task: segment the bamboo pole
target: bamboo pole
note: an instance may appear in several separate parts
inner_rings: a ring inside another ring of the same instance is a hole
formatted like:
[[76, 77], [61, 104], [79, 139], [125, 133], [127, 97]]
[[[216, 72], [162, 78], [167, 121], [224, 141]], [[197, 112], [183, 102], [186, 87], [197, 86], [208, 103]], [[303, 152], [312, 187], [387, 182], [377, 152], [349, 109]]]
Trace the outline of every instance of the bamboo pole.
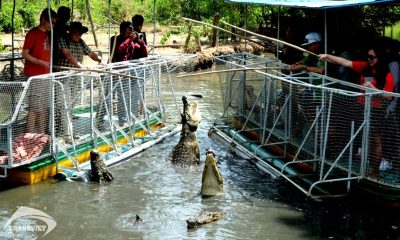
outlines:
[[88, 19], [90, 23], [91, 27], [94, 40], [96, 48], [100, 47], [99, 46], [97, 38], [95, 31], [95, 30], [92, 18], [90, 9], [90, 5], [89, 0], [86, 0], [86, 8], [88, 16]]
[[108, 63], [111, 63], [114, 56], [116, 46], [117, 34], [118, 33], [115, 33], [113, 41], [113, 45], [110, 57], [108, 60]]
[[270, 37], [269, 37], [255, 33], [251, 31], [235, 26], [226, 22], [222, 20], [220, 20], [220, 22], [226, 25], [242, 31], [253, 35], [267, 40], [277, 42], [288, 46], [307, 53], [316, 57], [319, 58], [319, 55], [305, 49], [300, 47], [286, 42], [281, 40]]
[[243, 36], [232, 32], [214, 25], [199, 21], [184, 17], [181, 18], [184, 19], [184, 20], [196, 23], [201, 24], [215, 28], [222, 31], [236, 36], [247, 40], [248, 41], [252, 42], [264, 47], [268, 47], [266, 45], [258, 42], [249, 38]]
[[55, 68], [63, 70], [69, 70], [81, 72], [92, 72], [108, 74], [125, 77], [137, 79], [143, 79], [143, 77], [140, 77], [134, 76], [118, 73], [111, 71], [106, 71], [97, 69], [81, 68], [66, 67], [60, 66], [54, 66]]
[[254, 68], [230, 69], [222, 70], [210, 71], [197, 73], [189, 74], [184, 75], [176, 76], [176, 78], [180, 78], [192, 76], [205, 75], [205, 74], [222, 73], [226, 72], [243, 71], [252, 71], [259, 70], [276, 69], [287, 69], [287, 67], [262, 67], [258, 68]]

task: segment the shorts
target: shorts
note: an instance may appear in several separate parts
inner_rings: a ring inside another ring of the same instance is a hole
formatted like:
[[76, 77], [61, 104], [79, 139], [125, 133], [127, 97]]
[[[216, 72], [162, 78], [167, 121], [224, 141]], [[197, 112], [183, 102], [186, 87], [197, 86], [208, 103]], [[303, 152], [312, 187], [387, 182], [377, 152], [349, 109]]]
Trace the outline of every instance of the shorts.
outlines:
[[45, 79], [35, 78], [31, 80], [29, 87], [28, 92], [29, 110], [34, 112], [41, 111], [47, 111], [50, 106], [50, 92], [51, 80], [49, 79]]

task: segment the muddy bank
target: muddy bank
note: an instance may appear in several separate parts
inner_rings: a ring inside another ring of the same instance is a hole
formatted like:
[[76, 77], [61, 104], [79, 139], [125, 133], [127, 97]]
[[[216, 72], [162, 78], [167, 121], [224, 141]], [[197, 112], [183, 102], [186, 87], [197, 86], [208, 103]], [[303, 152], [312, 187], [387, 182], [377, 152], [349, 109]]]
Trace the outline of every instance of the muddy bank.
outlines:
[[274, 49], [266, 48], [257, 44], [251, 43], [246, 44], [243, 43], [235, 45], [230, 45], [214, 47], [210, 47], [202, 49], [202, 51], [196, 52], [196, 57], [188, 61], [182, 66], [187, 72], [210, 68], [214, 65], [214, 57], [218, 56], [231, 54], [245, 51], [252, 54], [258, 55], [265, 54], [265, 53], [269, 54], [273, 53]]

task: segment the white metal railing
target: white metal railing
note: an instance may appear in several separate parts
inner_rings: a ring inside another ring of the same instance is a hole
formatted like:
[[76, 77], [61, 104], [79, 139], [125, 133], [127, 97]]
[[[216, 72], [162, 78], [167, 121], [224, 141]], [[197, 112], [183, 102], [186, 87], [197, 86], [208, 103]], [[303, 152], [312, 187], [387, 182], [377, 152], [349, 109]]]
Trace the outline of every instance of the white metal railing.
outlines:
[[114, 63], [104, 66], [100, 66], [94, 71], [87, 70], [77, 71], [66, 71], [32, 77], [25, 81], [18, 82], [0, 81], [0, 167], [4, 169], [17, 167], [46, 158], [57, 158], [61, 153], [73, 162], [76, 168], [80, 168], [76, 159], [83, 145], [92, 144], [95, 148], [100, 143], [107, 143], [117, 154], [121, 154], [119, 139], [125, 138], [131, 146], [135, 145], [134, 137], [139, 128], [143, 129], [148, 135], [152, 135], [150, 125], [157, 123], [162, 123], [166, 118], [166, 114], [160, 88], [167, 88], [171, 90], [171, 97], [175, 98], [171, 81], [171, 74], [190, 70], [191, 66], [187, 64], [195, 55], [178, 55], [174, 56], [153, 56], [138, 60]]
[[[292, 159], [281, 166], [280, 173], [286, 176], [288, 167], [300, 164], [306, 164], [316, 173], [317, 179], [306, 191], [310, 194], [316, 186], [328, 182], [340, 181], [344, 182], [364, 178], [400, 188], [400, 147], [398, 143], [400, 133], [397, 113], [386, 114], [386, 110], [389, 103], [386, 96], [400, 97], [399, 94], [385, 92], [368, 88], [322, 75], [310, 73], [298, 73], [294, 74], [284, 70], [287, 66], [274, 60], [245, 53], [216, 57], [216, 63], [223, 64], [233, 71], [220, 73], [223, 84], [224, 110], [223, 117], [229, 125], [233, 119], [241, 124], [236, 130], [236, 134], [257, 133], [256, 143], [251, 143], [254, 155], [263, 148], [278, 147], [283, 150], [283, 155], [274, 157], [288, 158]], [[390, 164], [385, 168], [381, 167], [384, 159]], [[237, 71], [244, 70], [249, 68], [258, 68], [258, 70]], [[234, 134], [231, 139], [235, 140]]]

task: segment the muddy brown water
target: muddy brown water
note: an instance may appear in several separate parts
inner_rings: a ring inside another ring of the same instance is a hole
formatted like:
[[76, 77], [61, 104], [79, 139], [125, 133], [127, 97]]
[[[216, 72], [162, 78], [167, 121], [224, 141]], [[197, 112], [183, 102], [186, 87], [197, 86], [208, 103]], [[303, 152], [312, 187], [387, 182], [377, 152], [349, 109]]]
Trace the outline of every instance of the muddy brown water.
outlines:
[[[42, 239], [219, 239], [280, 239], [284, 240], [299, 239], [399, 239], [399, 219], [397, 211], [380, 208], [359, 198], [338, 199], [320, 202], [311, 201], [291, 186], [278, 179], [273, 179], [236, 154], [227, 146], [207, 135], [213, 120], [219, 117], [222, 111], [222, 101], [218, 79], [209, 75], [174, 80], [174, 86], [179, 105], [182, 94], [201, 94], [203, 98], [189, 97], [199, 102], [203, 118], [198, 133], [202, 161], [200, 167], [182, 168], [173, 166], [164, 160], [179, 139], [179, 134], [172, 137], [125, 162], [110, 168], [115, 178], [112, 183], [101, 185], [78, 182], [56, 182], [51, 179], [29, 186], [14, 187], [0, 192], [0, 239], [41, 239], [42, 232], [21, 230], [10, 233], [5, 226], [18, 207], [25, 206], [44, 212], [54, 219], [56, 227]], [[201, 184], [201, 174], [207, 148], [213, 148], [217, 154], [220, 168], [224, 179], [224, 195], [219, 197], [203, 198], [199, 195]], [[225, 219], [193, 229], [187, 230], [185, 219], [197, 217], [203, 209], [216, 209], [225, 213]], [[20, 224], [37, 226], [44, 222], [30, 216], [19, 219]], [[135, 224], [136, 214], [144, 221]], [[174, 111], [174, 105], [171, 101], [168, 106]]]

